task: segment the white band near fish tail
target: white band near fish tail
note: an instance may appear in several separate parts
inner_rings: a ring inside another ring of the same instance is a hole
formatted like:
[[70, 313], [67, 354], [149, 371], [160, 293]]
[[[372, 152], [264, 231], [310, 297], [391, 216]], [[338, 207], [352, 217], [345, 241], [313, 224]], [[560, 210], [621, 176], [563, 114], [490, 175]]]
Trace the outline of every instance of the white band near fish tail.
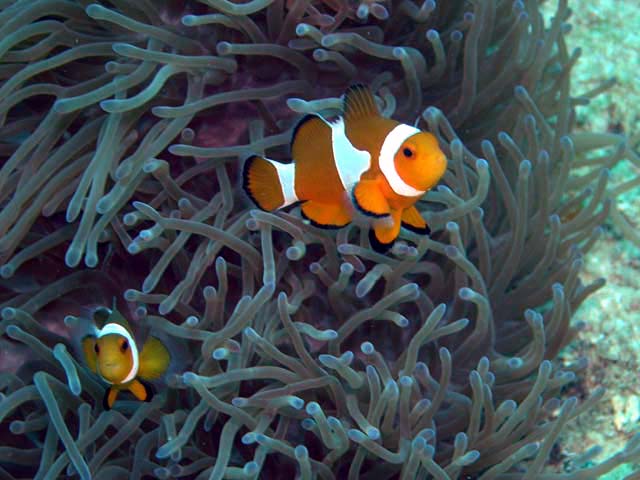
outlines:
[[293, 204], [299, 200], [295, 192], [295, 163], [286, 164], [270, 159], [265, 159], [268, 161], [275, 167], [280, 184], [284, 200], [284, 204], [280, 208]]
[[131, 350], [132, 358], [132, 367], [126, 378], [121, 383], [126, 383], [133, 380], [137, 375], [139, 368], [139, 353], [135, 341], [127, 329], [121, 325], [116, 323], [108, 323], [98, 332], [97, 338], [101, 338], [107, 335], [112, 334], [120, 335], [126, 339]]
[[386, 137], [381, 148], [379, 156], [379, 166], [387, 181], [394, 192], [399, 195], [409, 197], [415, 197], [423, 195], [427, 191], [418, 190], [408, 184], [401, 178], [396, 169], [394, 159], [396, 154], [404, 142], [410, 137], [421, 132], [417, 128], [404, 124], [400, 124], [393, 129]]

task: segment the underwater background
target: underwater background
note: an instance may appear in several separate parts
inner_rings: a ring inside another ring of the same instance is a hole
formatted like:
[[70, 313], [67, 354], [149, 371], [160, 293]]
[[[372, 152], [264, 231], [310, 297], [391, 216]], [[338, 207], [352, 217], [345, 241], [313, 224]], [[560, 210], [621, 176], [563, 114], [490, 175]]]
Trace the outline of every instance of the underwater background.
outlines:
[[[640, 141], [636, 68], [640, 61], [640, 15], [634, 2], [440, 1], [347, 2], [339, 0], [163, 1], [0, 1], [0, 478], [379, 478], [544, 479], [637, 478], [640, 470], [639, 288]], [[435, 133], [450, 162], [442, 182], [417, 205], [433, 232], [423, 236], [403, 229], [395, 247], [384, 256], [371, 250], [365, 223], [330, 232], [304, 223], [297, 208], [273, 214], [256, 210], [241, 188], [241, 162], [252, 153], [288, 161], [292, 129], [305, 112], [338, 116], [345, 88], [357, 82], [371, 86], [385, 115]], [[150, 330], [164, 338], [174, 361], [148, 404], [123, 393], [111, 411], [101, 403], [107, 385], [87, 367], [73, 328], [100, 306], [112, 306], [113, 299], [142, 339]]]
[[[585, 262], [584, 274], [592, 278], [605, 277], [607, 282], [603, 288], [588, 299], [575, 315], [587, 324], [576, 341], [563, 352], [570, 358], [576, 355], [587, 355], [591, 360], [584, 382], [606, 386], [607, 391], [604, 399], [594, 410], [567, 426], [560, 439], [567, 451], [577, 451], [584, 445], [602, 445], [604, 452], [612, 453], [622, 445], [629, 436], [640, 431], [640, 391], [638, 327], [640, 318], [640, 305], [638, 301], [640, 254], [637, 239], [634, 243], [608, 220], [603, 236]], [[637, 152], [640, 127], [640, 94], [630, 66], [640, 60], [640, 33], [630, 26], [640, 25], [640, 12], [633, 2], [595, 1], [575, 6], [571, 23], [574, 27], [568, 38], [569, 46], [582, 48], [583, 55], [573, 71], [572, 88], [575, 92], [588, 90], [604, 79], [615, 76], [618, 83], [577, 112], [579, 128], [615, 132], [625, 132]], [[620, 211], [630, 219], [635, 219], [640, 209], [640, 188], [636, 187], [621, 195], [618, 204]], [[622, 163], [612, 169], [612, 176], [621, 182], [637, 177], [638, 164]], [[622, 478], [639, 467], [631, 465], [616, 470], [603, 478], [610, 479]], [[547, 15], [552, 15], [553, 2], [549, 2], [542, 8]]]

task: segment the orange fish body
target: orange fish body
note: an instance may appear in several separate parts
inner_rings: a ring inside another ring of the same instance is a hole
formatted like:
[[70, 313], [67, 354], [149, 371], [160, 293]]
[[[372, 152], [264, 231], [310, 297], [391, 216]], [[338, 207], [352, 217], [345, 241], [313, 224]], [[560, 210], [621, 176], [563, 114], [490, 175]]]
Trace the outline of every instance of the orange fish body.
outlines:
[[103, 402], [104, 409], [111, 409], [120, 391], [129, 390], [139, 401], [150, 401], [153, 395], [151, 387], [148, 383], [144, 382], [158, 379], [167, 371], [170, 361], [170, 354], [161, 341], [154, 337], [149, 336], [140, 350], [130, 328], [123, 316], [116, 310], [100, 307], [94, 311], [93, 320], [97, 323], [93, 332], [82, 339], [82, 348], [88, 367], [110, 385], [106, 390]]
[[341, 228], [353, 220], [354, 208], [375, 219], [369, 236], [372, 247], [378, 251], [386, 251], [397, 238], [401, 225], [417, 232], [428, 233], [429, 229], [414, 205], [429, 189], [435, 186], [445, 172], [447, 164], [446, 157], [439, 147], [435, 136], [409, 125], [382, 117], [368, 88], [357, 84], [346, 91], [344, 102], [344, 116], [331, 123], [316, 115], [306, 115], [294, 130], [291, 148], [293, 163], [284, 163], [258, 156], [249, 157], [244, 168], [244, 190], [261, 209], [272, 211], [300, 202], [302, 215], [316, 226], [327, 228]]

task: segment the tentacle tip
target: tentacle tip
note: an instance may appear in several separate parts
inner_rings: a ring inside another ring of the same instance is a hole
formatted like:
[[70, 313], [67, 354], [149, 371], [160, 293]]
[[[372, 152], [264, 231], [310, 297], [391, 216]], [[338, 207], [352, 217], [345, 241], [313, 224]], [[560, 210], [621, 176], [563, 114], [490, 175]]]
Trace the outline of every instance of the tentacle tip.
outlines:
[[467, 287], [461, 287], [458, 292], [461, 299], [466, 300], [471, 300], [472, 297], [473, 299], [474, 292], [473, 290]]
[[5, 264], [0, 267], [0, 276], [4, 279], [8, 279], [12, 277], [13, 276], [15, 272], [15, 268], [11, 265], [9, 264]]
[[367, 341], [368, 342], [363, 342], [360, 347], [361, 351], [366, 355], [369, 355], [374, 353], [375, 352], [375, 348], [373, 344], [372, 343]]
[[522, 85], [517, 85], [514, 89], [514, 93], [516, 97], [521, 99], [526, 97], [528, 94], [527, 89]]
[[89, 5], [85, 8], [85, 10], [86, 14], [91, 17], [94, 18], [100, 14], [105, 8], [101, 5], [93, 3]]
[[193, 372], [184, 372], [182, 375], [182, 380], [185, 384], [190, 385], [196, 382], [197, 380], [197, 375]]
[[375, 441], [376, 440], [380, 439], [381, 435], [379, 429], [375, 427], [370, 427], [366, 429], [366, 434], [369, 438], [370, 439]]
[[195, 15], [186, 15], [181, 18], [181, 23], [186, 26], [193, 26], [196, 20], [197, 20], [197, 16]]
[[301, 460], [308, 460], [309, 456], [309, 453], [307, 448], [303, 445], [299, 445], [295, 447], [294, 452], [296, 459]]
[[260, 336], [256, 331], [256, 330], [251, 327], [246, 327], [243, 331], [246, 336], [250, 339], [252, 340], [256, 340], [260, 338]]
[[287, 400], [288, 405], [290, 406], [296, 410], [301, 410], [304, 406], [304, 401], [302, 398], [294, 396], [290, 396]]
[[347, 433], [348, 437], [353, 441], [357, 443], [359, 443], [363, 442], [366, 438], [365, 434], [358, 430], [354, 429], [349, 429]]

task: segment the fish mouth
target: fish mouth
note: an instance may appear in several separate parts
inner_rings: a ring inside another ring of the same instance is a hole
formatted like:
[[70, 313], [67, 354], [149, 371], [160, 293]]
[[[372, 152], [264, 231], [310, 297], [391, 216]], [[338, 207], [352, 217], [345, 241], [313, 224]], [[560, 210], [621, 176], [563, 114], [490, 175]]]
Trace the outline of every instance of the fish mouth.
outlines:
[[119, 383], [120, 378], [118, 374], [112, 369], [101, 369], [100, 374], [104, 380], [105, 380], [110, 383]]

